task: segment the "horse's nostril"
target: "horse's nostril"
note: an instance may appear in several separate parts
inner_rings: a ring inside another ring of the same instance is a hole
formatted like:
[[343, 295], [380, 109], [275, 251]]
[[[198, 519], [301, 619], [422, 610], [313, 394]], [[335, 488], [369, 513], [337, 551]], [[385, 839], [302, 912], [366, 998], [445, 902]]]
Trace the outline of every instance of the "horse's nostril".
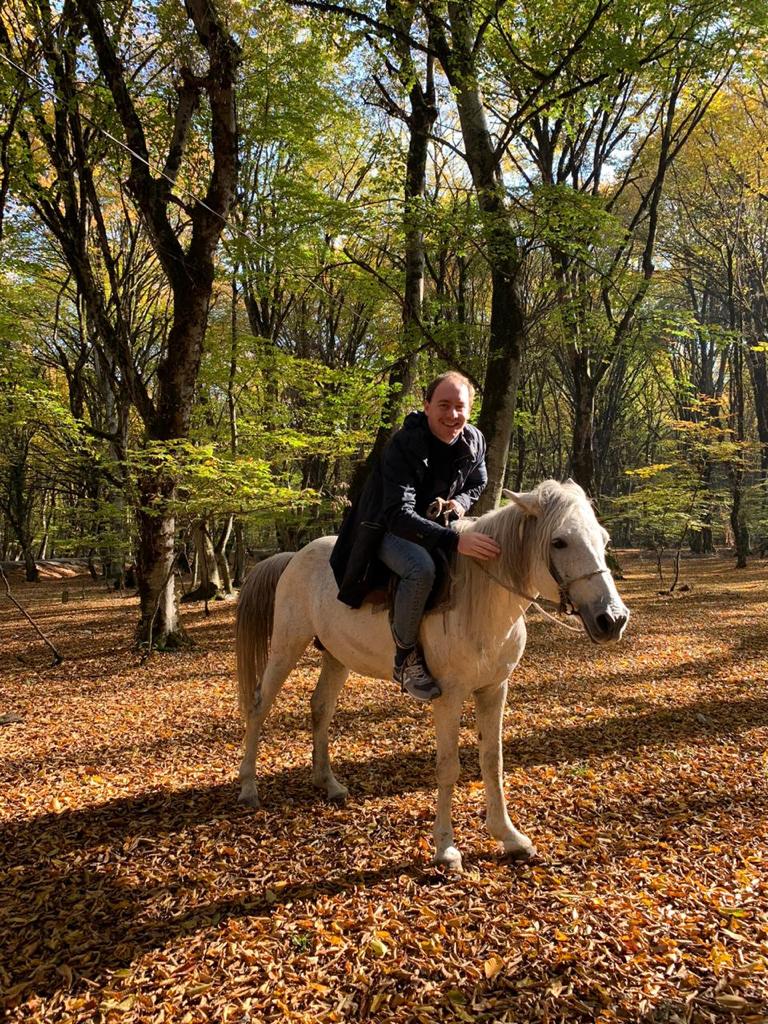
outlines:
[[620, 614], [610, 614], [606, 612], [602, 612], [595, 617], [596, 624], [598, 628], [603, 635], [614, 637], [618, 637], [626, 624], [628, 616]]

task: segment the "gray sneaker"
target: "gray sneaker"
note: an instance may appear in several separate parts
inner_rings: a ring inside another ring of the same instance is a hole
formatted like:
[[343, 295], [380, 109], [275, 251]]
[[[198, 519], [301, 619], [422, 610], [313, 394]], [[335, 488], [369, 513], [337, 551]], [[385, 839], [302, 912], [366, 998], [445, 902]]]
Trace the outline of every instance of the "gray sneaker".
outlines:
[[422, 653], [415, 647], [406, 657], [401, 665], [395, 665], [393, 672], [393, 679], [401, 684], [401, 691], [421, 702], [429, 702], [441, 696], [442, 691], [436, 680], [430, 675], [425, 664]]

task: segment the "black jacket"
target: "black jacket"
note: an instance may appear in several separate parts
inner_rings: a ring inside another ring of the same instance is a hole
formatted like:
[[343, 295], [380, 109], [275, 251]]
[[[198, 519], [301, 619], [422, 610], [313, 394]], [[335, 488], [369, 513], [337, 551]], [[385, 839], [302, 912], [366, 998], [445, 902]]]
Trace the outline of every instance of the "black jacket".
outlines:
[[459, 540], [456, 532], [424, 517], [428, 505], [438, 496], [458, 502], [467, 512], [488, 484], [485, 463], [485, 441], [478, 429], [468, 423], [452, 446], [455, 451], [448, 491], [439, 495], [432, 493], [429, 459], [431, 433], [425, 413], [419, 412], [407, 416], [401, 429], [394, 434], [367, 480], [359, 499], [348, 511], [342, 524], [330, 561], [339, 589], [339, 600], [358, 608], [370, 591], [387, 583], [390, 573], [376, 556], [383, 534], [387, 531], [419, 544], [431, 552], [440, 547], [447, 553], [455, 550]]

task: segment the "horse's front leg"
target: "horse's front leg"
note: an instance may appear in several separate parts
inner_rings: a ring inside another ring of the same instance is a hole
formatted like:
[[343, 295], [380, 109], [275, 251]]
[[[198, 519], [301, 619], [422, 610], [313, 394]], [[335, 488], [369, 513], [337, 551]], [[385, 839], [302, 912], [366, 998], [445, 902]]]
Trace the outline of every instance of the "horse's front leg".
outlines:
[[503, 788], [502, 724], [507, 691], [507, 681], [501, 684], [490, 686], [474, 692], [480, 761], [486, 797], [486, 824], [491, 835], [502, 843], [505, 853], [516, 859], [527, 860], [535, 856], [536, 848], [527, 836], [515, 829], [508, 816]]
[[348, 789], [334, 777], [329, 758], [328, 731], [330, 722], [334, 713], [338, 696], [348, 676], [347, 668], [326, 651], [323, 655], [323, 663], [319, 679], [311, 700], [311, 708], [313, 731], [313, 784], [320, 788], [325, 788], [328, 799], [342, 804], [348, 796]]
[[462, 702], [447, 695], [431, 703], [436, 734], [437, 782], [438, 787], [436, 817], [433, 830], [435, 849], [434, 863], [455, 871], [462, 871], [462, 857], [454, 843], [452, 820], [452, 800], [453, 790], [460, 773], [460, 766], [458, 746]]

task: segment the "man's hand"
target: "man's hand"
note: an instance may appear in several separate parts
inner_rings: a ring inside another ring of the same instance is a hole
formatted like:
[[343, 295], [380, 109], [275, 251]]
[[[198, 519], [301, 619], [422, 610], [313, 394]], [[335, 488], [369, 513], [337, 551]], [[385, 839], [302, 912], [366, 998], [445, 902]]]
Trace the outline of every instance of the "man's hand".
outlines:
[[464, 516], [465, 510], [461, 504], [452, 499], [448, 501], [438, 496], [428, 507], [425, 514], [427, 519], [438, 522], [447, 526], [452, 521], [460, 519]]
[[484, 561], [498, 557], [501, 551], [499, 545], [490, 536], [472, 531], [459, 533], [458, 553]]

